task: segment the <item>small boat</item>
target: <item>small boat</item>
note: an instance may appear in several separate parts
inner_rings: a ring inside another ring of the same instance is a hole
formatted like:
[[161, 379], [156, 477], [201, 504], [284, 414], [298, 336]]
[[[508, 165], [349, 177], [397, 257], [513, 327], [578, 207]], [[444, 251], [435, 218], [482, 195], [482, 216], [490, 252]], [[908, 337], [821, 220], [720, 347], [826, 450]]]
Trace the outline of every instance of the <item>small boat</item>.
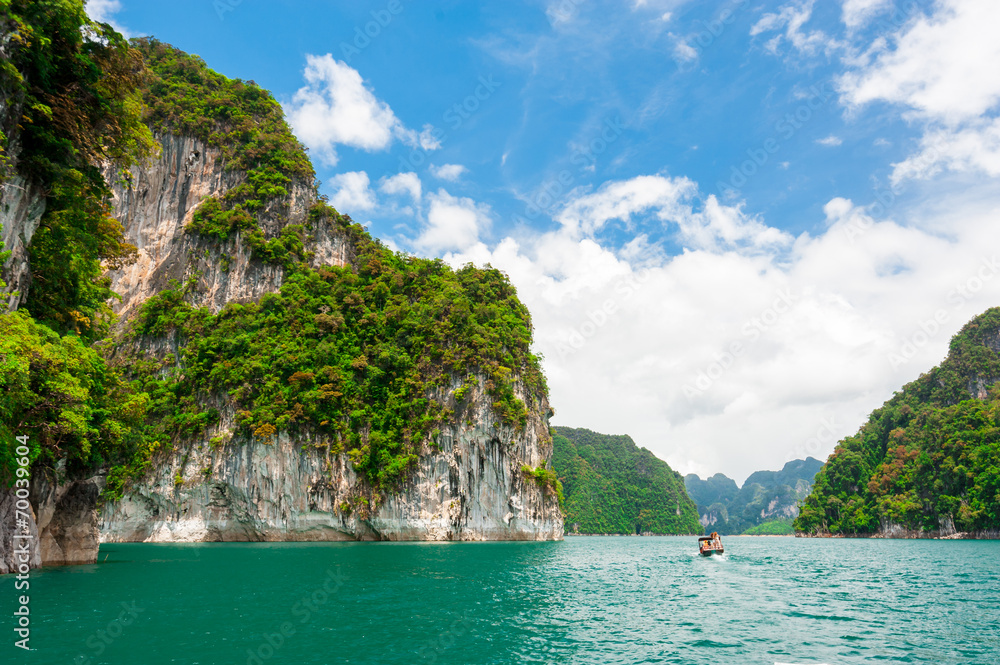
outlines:
[[718, 532], [714, 532], [709, 536], [699, 537], [699, 551], [702, 556], [710, 556], [716, 554], [721, 555], [725, 552]]

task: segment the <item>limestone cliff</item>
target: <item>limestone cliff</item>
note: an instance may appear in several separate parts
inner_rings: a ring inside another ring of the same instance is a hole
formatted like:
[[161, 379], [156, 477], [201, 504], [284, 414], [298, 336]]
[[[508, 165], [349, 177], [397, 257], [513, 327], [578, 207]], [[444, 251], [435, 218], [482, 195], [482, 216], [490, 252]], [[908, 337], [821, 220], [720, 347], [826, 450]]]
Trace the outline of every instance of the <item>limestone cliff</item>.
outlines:
[[[541, 466], [552, 454], [547, 425], [548, 403], [541, 404], [521, 431], [503, 424], [494, 412], [481, 378], [433, 447], [425, 445], [411, 478], [395, 493], [381, 499], [359, 479], [346, 455], [308, 438], [293, 439], [281, 431], [275, 443], [233, 439], [235, 406], [220, 397], [220, 422], [198, 440], [162, 459], [143, 482], [131, 486], [121, 501], [104, 507], [100, 523], [102, 541], [129, 542], [386, 539], [390, 540], [552, 540], [563, 536], [562, 516], [554, 495], [524, 476], [522, 466]], [[114, 307], [126, 323], [141, 303], [173, 281], [195, 277], [194, 301], [216, 312], [229, 301], [253, 301], [281, 287], [283, 269], [254, 259], [239, 235], [222, 244], [184, 231], [198, 205], [208, 196], [220, 196], [240, 178], [223, 170], [219, 153], [190, 138], [168, 135], [159, 137], [163, 150], [157, 162], [123, 177], [109, 174], [115, 181], [114, 215], [124, 224], [127, 239], [139, 249], [139, 262], [111, 275], [122, 300]], [[313, 265], [346, 265], [352, 254], [348, 239], [334, 228], [315, 225], [309, 229]], [[269, 235], [279, 234], [282, 224], [307, 224], [307, 209], [315, 193], [299, 185], [262, 220]], [[436, 398], [447, 401], [458, 385]], [[168, 344], [155, 350], [159, 355], [172, 350]], [[226, 270], [219, 267], [222, 254], [228, 257]], [[221, 438], [226, 444], [214, 447], [209, 441]]]
[[[127, 240], [138, 249], [138, 261], [110, 274], [113, 289], [122, 299], [113, 306], [123, 322], [128, 320], [146, 299], [170, 285], [171, 280], [184, 281], [194, 276], [198, 283], [192, 291], [193, 303], [217, 311], [228, 302], [257, 301], [263, 294], [277, 290], [283, 279], [282, 267], [251, 258], [252, 251], [238, 234], [224, 243], [185, 231], [199, 205], [210, 197], [219, 197], [245, 180], [245, 174], [226, 169], [221, 149], [207, 147], [198, 139], [170, 134], [157, 135], [162, 152], [153, 163], [124, 174], [109, 170], [106, 174], [114, 195], [113, 214], [124, 226]], [[308, 206], [315, 200], [315, 191], [301, 183], [293, 183], [289, 196], [271, 203], [259, 218], [266, 235], [277, 235], [284, 226], [292, 224], [307, 225]], [[312, 235], [313, 265], [346, 265], [350, 254], [346, 239], [332, 229], [323, 226], [310, 229]]]
[[[550, 451], [545, 421], [537, 416], [522, 433], [498, 422], [481, 387], [468, 396], [459, 420], [441, 434], [436, 449], [426, 448], [408, 482], [383, 500], [368, 490], [346, 457], [308, 439], [294, 440], [282, 433], [275, 442], [231, 441], [214, 448], [206, 439], [164, 461], [144, 482], [131, 488], [123, 500], [105, 508], [101, 520], [102, 541], [110, 542], [416, 540], [550, 540], [562, 538], [562, 516], [553, 496], [525, 477], [521, 465], [539, 466]], [[230, 412], [210, 434], [226, 438], [234, 423]]]
[[[143, 477], [131, 477], [119, 500], [101, 503], [108, 466], [67, 472], [64, 466], [33, 469], [31, 492], [34, 565], [95, 562], [100, 542], [128, 542], [386, 539], [390, 540], [550, 540], [563, 538], [562, 515], [554, 490], [522, 469], [542, 467], [552, 456], [548, 401], [536, 382], [528, 389], [515, 364], [502, 368], [526, 413], [514, 419], [497, 400], [495, 378], [471, 365], [454, 376], [450, 387], [432, 382], [422, 398], [446, 406], [432, 437], [425, 435], [402, 479], [388, 490], [357, 471], [343, 442], [332, 444], [329, 436], [310, 435], [308, 427], [276, 431], [269, 438], [250, 434], [238, 423], [241, 403], [223, 389], [198, 396], [218, 416], [199, 434], [171, 435]], [[175, 331], [153, 336], [131, 334], [144, 302], [181, 282], [185, 305], [217, 313], [230, 303], [256, 303], [283, 288], [290, 265], [258, 251], [292, 226], [305, 247], [296, 254], [296, 265], [320, 271], [334, 265], [357, 273], [358, 242], [372, 243], [359, 227], [312, 212], [319, 199], [308, 170], [296, 170], [274, 193], [252, 200], [252, 230], [243, 225], [220, 234], [194, 232], [192, 224], [205, 201], [247, 201], [253, 178], [284, 176], [234, 167], [233, 160], [246, 159], [240, 148], [171, 128], [169, 119], [150, 123], [160, 148], [153, 158], [124, 172], [108, 165], [101, 170], [112, 192], [111, 215], [123, 225], [125, 241], [135, 246], [137, 261], [106, 273], [117, 298], [109, 302], [116, 315], [111, 337], [98, 345], [111, 365], [120, 365], [138, 354], [183, 372], [184, 337]], [[44, 222], [45, 192], [21, 179], [15, 165], [1, 182], [0, 219], [7, 248], [14, 252], [4, 267], [4, 279], [21, 293], [10, 298], [11, 309], [22, 307], [30, 294], [30, 245], [34, 231]], [[285, 141], [276, 150], [301, 150], [285, 128], [275, 103], [265, 141]], [[12, 494], [0, 491], [0, 518], [7, 522]], [[10, 568], [9, 551], [0, 551], [0, 573]], [[237, 97], [250, 86], [223, 81]], [[173, 58], [176, 53], [152, 43], [158, 57]], [[11, 152], [16, 158], [16, 136], [12, 134]], [[331, 319], [328, 335], [340, 324]]]

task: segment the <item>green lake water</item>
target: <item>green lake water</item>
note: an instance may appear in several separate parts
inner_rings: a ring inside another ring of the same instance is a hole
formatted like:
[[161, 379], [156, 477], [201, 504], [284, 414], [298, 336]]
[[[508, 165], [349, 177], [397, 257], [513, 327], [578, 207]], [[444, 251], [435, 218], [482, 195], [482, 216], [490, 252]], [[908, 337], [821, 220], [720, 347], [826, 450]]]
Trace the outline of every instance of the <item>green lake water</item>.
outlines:
[[118, 544], [101, 546], [100, 564], [32, 572], [30, 581], [31, 653], [14, 648], [15, 579], [0, 577], [0, 604], [4, 618], [0, 663], [175, 664], [369, 663], [374, 664], [454, 663], [662, 663], [719, 664], [1000, 663], [1000, 541], [813, 540], [786, 538], [725, 538], [726, 556], [708, 559], [697, 556], [695, 538], [578, 537], [558, 543]]

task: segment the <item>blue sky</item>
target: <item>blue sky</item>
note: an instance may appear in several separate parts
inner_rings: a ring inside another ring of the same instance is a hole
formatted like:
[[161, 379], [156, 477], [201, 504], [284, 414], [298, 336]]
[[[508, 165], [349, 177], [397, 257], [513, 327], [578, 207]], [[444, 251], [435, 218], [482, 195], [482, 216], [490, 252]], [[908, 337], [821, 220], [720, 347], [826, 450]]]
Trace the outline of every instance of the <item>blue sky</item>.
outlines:
[[460, 262], [490, 263], [506, 271], [531, 309], [557, 415], [553, 423], [628, 434], [683, 472], [724, 472], [741, 480], [752, 471], [809, 454], [823, 458], [896, 388], [943, 359], [949, 337], [971, 316], [1000, 302], [1000, 279], [992, 279], [1000, 167], [1000, 51], [989, 27], [1000, 24], [1000, 11], [992, 0], [694, 1], [677, 0], [490, 2], [255, 2], [251, 0], [152, 2], [102, 0], [89, 3], [91, 14], [112, 21], [132, 35], [149, 34], [201, 57], [226, 76], [255, 80], [280, 99], [299, 138], [309, 146], [325, 195], [394, 248]]

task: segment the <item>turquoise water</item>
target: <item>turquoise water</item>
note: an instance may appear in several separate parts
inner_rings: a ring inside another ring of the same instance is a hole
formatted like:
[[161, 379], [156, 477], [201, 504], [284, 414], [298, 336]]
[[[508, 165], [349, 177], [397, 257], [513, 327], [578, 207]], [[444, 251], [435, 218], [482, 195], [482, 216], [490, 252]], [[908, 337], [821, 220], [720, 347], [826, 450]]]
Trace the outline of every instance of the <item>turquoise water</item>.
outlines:
[[5, 623], [0, 663], [180, 664], [375, 663], [672, 663], [711, 664], [1000, 663], [1000, 541], [894, 541], [727, 538], [725, 558], [695, 557], [695, 538], [586, 538], [556, 543], [423, 543], [102, 545], [100, 564], [34, 572], [31, 577], [32, 653], [13, 648], [14, 578], [0, 578], [0, 601]]

